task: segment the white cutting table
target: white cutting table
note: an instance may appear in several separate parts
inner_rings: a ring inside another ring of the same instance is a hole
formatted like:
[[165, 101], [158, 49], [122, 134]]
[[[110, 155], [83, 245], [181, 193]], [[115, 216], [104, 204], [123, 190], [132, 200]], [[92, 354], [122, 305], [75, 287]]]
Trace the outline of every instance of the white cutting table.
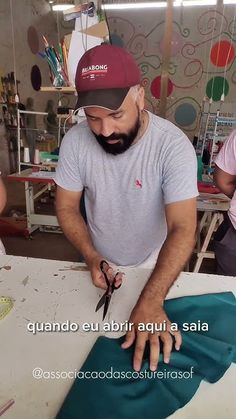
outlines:
[[[75, 371], [80, 368], [98, 336], [105, 332], [76, 332], [38, 333], [34, 335], [27, 330], [28, 322], [75, 322], [81, 325], [86, 322], [100, 322], [102, 313], [94, 311], [102, 291], [92, 286], [88, 271], [84, 270], [84, 265], [67, 262], [18, 257], [6, 255], [0, 257], [0, 296], [10, 296], [15, 300], [13, 309], [0, 322], [0, 406], [12, 398], [15, 402], [3, 415], [3, 419], [53, 419], [72, 384], [72, 379], [34, 379], [31, 372], [38, 366], [45, 371]], [[170, 418], [179, 419], [199, 418], [204, 419], [234, 419], [236, 410], [236, 365], [232, 365], [221, 380], [215, 384], [202, 383], [194, 398], [182, 409], [173, 414]], [[169, 293], [168, 298], [213, 292], [233, 291], [236, 296], [236, 278], [194, 273], [182, 273]], [[114, 293], [106, 321], [114, 320], [121, 322], [129, 318], [129, 314], [149, 274], [149, 270], [125, 268], [126, 279], [119, 292]], [[117, 333], [107, 333], [107, 336], [118, 337]]]

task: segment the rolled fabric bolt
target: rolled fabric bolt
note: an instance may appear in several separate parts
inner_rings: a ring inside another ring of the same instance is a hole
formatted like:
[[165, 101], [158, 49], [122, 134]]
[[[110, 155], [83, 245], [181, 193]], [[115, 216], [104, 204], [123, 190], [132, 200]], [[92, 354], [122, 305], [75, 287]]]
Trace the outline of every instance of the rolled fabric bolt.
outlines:
[[30, 162], [30, 158], [29, 149], [30, 148], [26, 147], [24, 149], [24, 161], [25, 163], [29, 163]]
[[35, 149], [34, 158], [34, 164], [40, 164], [40, 154], [39, 149]]

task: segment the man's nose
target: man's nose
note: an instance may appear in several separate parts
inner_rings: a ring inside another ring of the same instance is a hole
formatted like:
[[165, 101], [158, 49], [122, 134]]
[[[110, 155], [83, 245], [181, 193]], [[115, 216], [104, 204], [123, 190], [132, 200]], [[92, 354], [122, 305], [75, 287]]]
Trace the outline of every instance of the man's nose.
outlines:
[[100, 132], [100, 134], [106, 137], [109, 137], [114, 131], [114, 124], [110, 121], [105, 119], [101, 121]]

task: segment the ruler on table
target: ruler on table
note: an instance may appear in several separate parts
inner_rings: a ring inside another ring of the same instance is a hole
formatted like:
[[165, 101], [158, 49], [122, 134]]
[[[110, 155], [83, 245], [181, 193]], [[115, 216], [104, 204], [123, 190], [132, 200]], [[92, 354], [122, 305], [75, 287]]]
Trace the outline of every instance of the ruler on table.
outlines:
[[12, 298], [3, 296], [0, 296], [0, 320], [2, 320], [9, 312], [12, 308], [13, 306], [13, 302]]

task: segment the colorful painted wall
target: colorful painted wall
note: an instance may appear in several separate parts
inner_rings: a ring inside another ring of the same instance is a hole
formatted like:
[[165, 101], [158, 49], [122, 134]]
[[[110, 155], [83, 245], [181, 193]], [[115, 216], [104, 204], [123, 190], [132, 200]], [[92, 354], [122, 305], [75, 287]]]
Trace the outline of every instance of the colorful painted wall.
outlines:
[[[173, 29], [169, 70], [167, 109], [166, 117], [184, 130], [190, 139], [197, 132], [200, 113], [203, 103], [206, 110], [209, 106], [209, 99], [212, 98], [211, 112], [219, 107], [223, 91], [225, 96], [224, 102], [221, 106], [222, 112], [232, 113], [236, 103], [236, 5], [226, 5], [219, 8], [207, 7], [190, 7], [174, 8], [173, 23]], [[160, 101], [160, 89], [162, 57], [164, 53], [163, 48], [163, 42], [165, 19], [165, 9], [133, 10], [107, 12], [107, 16], [112, 43], [117, 45], [124, 46], [133, 54], [141, 69], [143, 86], [145, 87], [147, 108], [157, 114], [159, 109]]]
[[[34, 98], [34, 106], [36, 111], [44, 111], [48, 99], [52, 99], [57, 103], [59, 95], [54, 93], [47, 94], [39, 92], [40, 86], [51, 86], [48, 65], [45, 59], [41, 58], [38, 53], [44, 51], [44, 44], [42, 39], [42, 35], [46, 36], [49, 42], [56, 46], [61, 36], [71, 32], [74, 27], [74, 21], [70, 22], [63, 22], [62, 13], [58, 14], [52, 11], [47, 0], [12, 0], [12, 9], [14, 40], [15, 45], [16, 73], [17, 78], [20, 82], [19, 86], [20, 100], [25, 104], [27, 96]], [[10, 0], [0, 0], [0, 76], [4, 76], [8, 73], [14, 71], [13, 50], [13, 40], [11, 20], [11, 13]]]

